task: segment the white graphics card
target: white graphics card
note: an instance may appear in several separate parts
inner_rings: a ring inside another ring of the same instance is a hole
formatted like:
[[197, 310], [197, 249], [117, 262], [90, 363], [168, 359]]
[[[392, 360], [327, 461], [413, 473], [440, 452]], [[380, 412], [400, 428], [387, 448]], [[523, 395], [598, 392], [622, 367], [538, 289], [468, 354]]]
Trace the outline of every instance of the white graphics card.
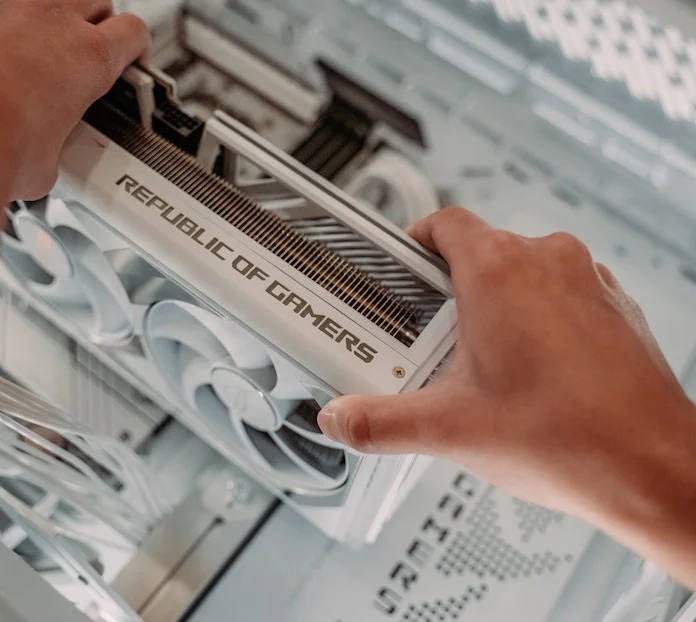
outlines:
[[354, 544], [373, 540], [403, 494], [415, 458], [363, 456], [324, 438], [316, 422], [319, 409], [334, 396], [347, 393], [394, 394], [419, 388], [429, 380], [455, 343], [455, 309], [444, 264], [412, 242], [393, 225], [309, 171], [222, 113], [203, 123], [182, 113], [166, 79], [133, 69], [108, 96], [94, 106], [70, 138], [63, 156], [59, 181], [53, 193], [41, 201], [12, 205], [3, 239], [3, 258], [15, 286], [62, 329], [89, 341], [99, 357], [136, 384], [222, 455], [243, 467], [333, 537]]

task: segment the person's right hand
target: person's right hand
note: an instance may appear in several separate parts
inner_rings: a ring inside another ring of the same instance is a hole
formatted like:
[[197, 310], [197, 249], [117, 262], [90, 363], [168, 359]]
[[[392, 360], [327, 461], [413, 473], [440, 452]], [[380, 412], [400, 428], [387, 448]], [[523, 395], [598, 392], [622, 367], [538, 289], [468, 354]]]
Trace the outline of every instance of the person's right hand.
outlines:
[[18, 199], [37, 199], [48, 193], [56, 181], [59, 155], [66, 139], [91, 104], [107, 92], [128, 65], [148, 52], [150, 43], [147, 27], [139, 18], [128, 14], [113, 16], [110, 0], [0, 0], [0, 149], [0, 203]]
[[654, 558], [696, 587], [696, 417], [692, 406], [661, 353], [640, 310], [605, 266], [595, 264], [586, 246], [566, 233], [532, 240], [492, 228], [463, 208], [448, 208], [411, 227], [409, 233], [426, 247], [441, 254], [450, 265], [458, 312], [458, 344], [450, 368], [443, 378], [418, 391], [391, 397], [345, 396], [329, 404], [318, 417], [326, 435], [365, 452], [429, 454], [458, 461], [489, 481], [522, 498], [588, 519], [637, 549]]

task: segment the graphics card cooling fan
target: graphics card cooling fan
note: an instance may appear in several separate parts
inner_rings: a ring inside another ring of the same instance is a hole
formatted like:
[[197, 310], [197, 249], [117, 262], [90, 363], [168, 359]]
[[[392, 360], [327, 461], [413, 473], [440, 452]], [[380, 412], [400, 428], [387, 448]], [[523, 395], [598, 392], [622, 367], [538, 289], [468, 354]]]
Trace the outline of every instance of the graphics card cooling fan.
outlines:
[[[17, 203], [9, 213], [9, 225], [3, 237], [5, 261], [15, 276], [36, 296], [45, 300], [97, 343], [124, 344], [135, 333], [145, 341], [157, 372], [163, 377], [175, 401], [185, 409], [190, 426], [220, 440], [235, 455], [249, 460], [249, 465], [284, 489], [315, 493], [337, 489], [347, 480], [348, 470], [345, 453], [321, 433], [316, 420], [318, 409], [314, 397], [324, 403], [330, 398], [319, 389], [299, 381], [295, 370], [277, 355], [268, 351], [240, 328], [191, 303], [181, 301], [187, 297], [174, 283], [163, 284], [164, 277], [130, 251], [130, 257], [140, 282], [136, 288], [107, 258], [127, 249], [127, 244], [88, 216], [85, 208], [50, 195], [39, 202]], [[135, 328], [133, 316], [139, 316], [144, 289], [156, 303], [146, 311], [142, 330]], [[177, 295], [177, 299], [165, 298], [162, 294]]]
[[121, 343], [127, 341], [133, 333], [133, 319], [128, 295], [113, 268], [103, 253], [108, 251], [108, 236], [101, 239], [101, 248], [64, 202], [55, 198], [48, 197], [40, 201], [14, 204], [8, 211], [8, 226], [2, 236], [2, 255], [11, 272], [35, 295], [44, 300], [79, 326], [96, 343]]
[[220, 438], [238, 454], [249, 457], [253, 466], [285, 488], [307, 492], [329, 491], [341, 487], [348, 475], [346, 456], [343, 450], [323, 436], [317, 424], [314, 396], [323, 402], [321, 390], [300, 382], [296, 370], [234, 324], [192, 304], [164, 300], [152, 306], [145, 317], [143, 333], [150, 355], [172, 390], [197, 417], [191, 424], [205, 427]]
[[[155, 369], [150, 370], [164, 379], [176, 406], [182, 406], [190, 427], [220, 441], [226, 448], [283, 489], [313, 493], [334, 491], [349, 477], [346, 453], [323, 435], [316, 422], [319, 405], [328, 401], [331, 396], [307, 382], [302, 383], [292, 366], [244, 332], [241, 328], [186, 300], [186, 294], [129, 249], [127, 243], [96, 222], [81, 205], [50, 196], [38, 202], [17, 203], [9, 212], [9, 225], [3, 237], [5, 261], [15, 276], [36, 296], [48, 302], [96, 343], [125, 344], [133, 335], [143, 340]], [[124, 271], [122, 264], [126, 253], [133, 265]], [[136, 327], [133, 318], [145, 316], [142, 326]], [[143, 311], [142, 299], [155, 303]]]

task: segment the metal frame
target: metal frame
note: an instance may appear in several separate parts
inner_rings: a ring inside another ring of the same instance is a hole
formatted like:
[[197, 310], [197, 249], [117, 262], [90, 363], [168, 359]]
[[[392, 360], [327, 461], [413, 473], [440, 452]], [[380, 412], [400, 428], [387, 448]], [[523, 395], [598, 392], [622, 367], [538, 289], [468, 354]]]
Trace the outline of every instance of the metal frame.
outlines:
[[3, 546], [0, 546], [0, 611], [0, 618], [4, 622], [36, 622], [48, 620], [55, 622], [88, 622], [88, 618], [80, 612], [42, 579], [16, 555]]
[[236, 469], [224, 468], [220, 464], [213, 477], [205, 478], [203, 485], [196, 490], [166, 519], [153, 531], [135, 556], [114, 581], [112, 586], [139, 615], [144, 622], [177, 622], [210, 587], [218, 576], [277, 507], [278, 503], [272, 495], [252, 482]]

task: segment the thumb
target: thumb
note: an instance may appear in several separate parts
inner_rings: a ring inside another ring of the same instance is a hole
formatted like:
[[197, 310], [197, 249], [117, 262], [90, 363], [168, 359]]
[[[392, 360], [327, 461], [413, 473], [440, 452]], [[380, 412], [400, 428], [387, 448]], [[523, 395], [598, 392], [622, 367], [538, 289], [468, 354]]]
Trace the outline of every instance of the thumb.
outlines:
[[443, 413], [436, 404], [438, 394], [425, 388], [419, 391], [393, 396], [345, 396], [332, 401], [323, 408], [318, 417], [319, 426], [327, 437], [363, 453], [405, 454], [410, 453], [430, 453], [437, 441], [440, 432], [438, 424], [430, 414], [435, 412]]

